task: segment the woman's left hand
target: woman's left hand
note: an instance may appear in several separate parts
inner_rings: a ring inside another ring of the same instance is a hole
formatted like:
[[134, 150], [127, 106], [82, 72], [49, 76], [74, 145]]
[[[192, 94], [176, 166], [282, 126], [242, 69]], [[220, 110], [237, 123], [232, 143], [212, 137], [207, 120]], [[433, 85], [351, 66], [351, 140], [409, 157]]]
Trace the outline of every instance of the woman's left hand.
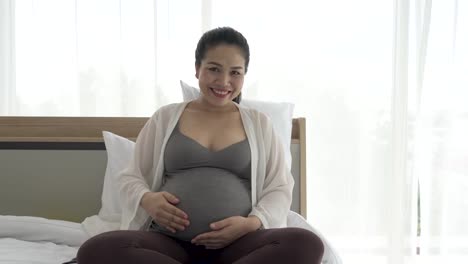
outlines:
[[233, 216], [210, 224], [210, 227], [213, 231], [201, 234], [192, 239], [191, 243], [198, 245], [202, 245], [206, 247], [206, 249], [218, 249], [223, 248], [227, 246], [239, 238], [250, 232], [257, 230], [261, 224], [260, 220], [255, 216], [246, 217], [238, 216]]

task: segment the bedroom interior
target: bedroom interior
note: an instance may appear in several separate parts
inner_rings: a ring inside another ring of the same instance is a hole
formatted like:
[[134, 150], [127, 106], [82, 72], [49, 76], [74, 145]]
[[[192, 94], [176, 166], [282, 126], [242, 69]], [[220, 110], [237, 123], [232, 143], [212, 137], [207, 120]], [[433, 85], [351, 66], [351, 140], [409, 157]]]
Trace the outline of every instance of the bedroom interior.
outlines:
[[[114, 155], [120, 151], [126, 153], [139, 130], [147, 117], [163, 105], [189, 100], [197, 96], [198, 81], [194, 73], [194, 53], [196, 43], [203, 32], [221, 26], [230, 26], [242, 32], [249, 41], [251, 58], [242, 93], [244, 101], [269, 112], [286, 148], [291, 151], [290, 164], [296, 183], [290, 225], [313, 229], [322, 234], [331, 247], [325, 263], [406, 264], [468, 263], [468, 165], [468, 103], [468, 74], [468, 1], [454, 0], [307, 0], [250, 1], [204, 0], [33, 0], [0, 0], [0, 263], [10, 264], [13, 259], [25, 263], [50, 257], [49, 263], [72, 256], [87, 235], [81, 222], [95, 220], [108, 198], [103, 197], [106, 175], [114, 175], [128, 155]], [[103, 138], [102, 129], [116, 134], [111, 144]], [[304, 123], [303, 137], [294, 135], [297, 125]]]

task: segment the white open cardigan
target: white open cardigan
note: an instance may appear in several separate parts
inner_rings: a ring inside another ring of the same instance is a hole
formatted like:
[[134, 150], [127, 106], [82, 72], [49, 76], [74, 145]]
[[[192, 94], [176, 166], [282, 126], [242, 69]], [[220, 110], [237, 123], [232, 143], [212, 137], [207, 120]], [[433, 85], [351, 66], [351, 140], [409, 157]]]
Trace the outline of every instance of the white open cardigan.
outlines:
[[[246, 108], [236, 104], [239, 110], [251, 151], [251, 170], [252, 210], [249, 215], [255, 215], [260, 219], [264, 228], [286, 227], [288, 213], [292, 202], [292, 192], [294, 181], [290, 171], [286, 165], [285, 156], [279, 139], [274, 132], [272, 124], [267, 116], [253, 109]], [[164, 169], [164, 149], [169, 138], [188, 102], [172, 104], [161, 107], [147, 122], [139, 134], [136, 142], [134, 156], [127, 169], [122, 172], [118, 178], [119, 182], [122, 207], [122, 213], [120, 229], [139, 230], [145, 228], [151, 219], [147, 213], [140, 205], [140, 201], [144, 193], [151, 191], [157, 191], [161, 187]]]

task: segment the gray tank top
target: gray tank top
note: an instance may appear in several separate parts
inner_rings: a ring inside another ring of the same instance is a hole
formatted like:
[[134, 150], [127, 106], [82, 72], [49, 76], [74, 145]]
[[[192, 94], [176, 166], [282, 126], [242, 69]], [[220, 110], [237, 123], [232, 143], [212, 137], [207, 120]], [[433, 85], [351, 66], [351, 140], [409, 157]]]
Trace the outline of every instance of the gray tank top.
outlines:
[[177, 124], [166, 145], [164, 162], [165, 168], [165, 175], [160, 191], [166, 191], [173, 194], [181, 200], [176, 206], [188, 214], [190, 225], [183, 231], [178, 231], [174, 234], [153, 222], [149, 230], [160, 232], [188, 242], [198, 234], [211, 231], [209, 224], [232, 216], [247, 216], [251, 210], [251, 160], [250, 147], [246, 139], [218, 151], [211, 151], [203, 146], [193, 139], [181, 133]]

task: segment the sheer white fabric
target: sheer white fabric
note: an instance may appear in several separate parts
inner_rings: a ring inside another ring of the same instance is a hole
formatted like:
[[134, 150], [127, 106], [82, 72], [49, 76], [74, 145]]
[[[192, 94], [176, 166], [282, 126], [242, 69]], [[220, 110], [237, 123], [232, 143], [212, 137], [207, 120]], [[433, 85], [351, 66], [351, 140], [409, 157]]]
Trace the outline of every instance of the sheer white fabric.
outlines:
[[13, 14], [14, 8], [13, 1], [10, 0], [0, 1], [0, 116], [12, 112], [14, 97], [14, 78], [14, 28], [14, 19]]
[[468, 89], [468, 76], [465, 71], [468, 67], [468, 2], [453, 0], [446, 1], [436, 0], [415, 2], [415, 10], [420, 10], [419, 19], [415, 20], [415, 28], [421, 31], [421, 38], [414, 40], [421, 48], [417, 57], [421, 62], [416, 64], [418, 74], [414, 84], [416, 101], [414, 130], [413, 175], [419, 179], [421, 198], [421, 226], [420, 239], [421, 263], [447, 263], [451, 260], [455, 263], [468, 263], [468, 229], [466, 224], [468, 220], [468, 165], [468, 142], [465, 137], [468, 133]]
[[[468, 131], [468, 76], [465, 72], [468, 67], [468, 2], [456, 0], [356, 0], [303, 1], [151, 0], [68, 0], [18, 1], [0, 1], [0, 61], [0, 115], [150, 116], [158, 106], [182, 100], [179, 83], [182, 78], [194, 86], [194, 50], [201, 33], [214, 27], [229, 25], [241, 31], [248, 38], [251, 48], [251, 62], [244, 89], [244, 97], [262, 100], [295, 102], [295, 116], [307, 117], [308, 219], [336, 248], [346, 263], [387, 263], [391, 264], [457, 261], [466, 262], [468, 251], [468, 230], [464, 223], [468, 220], [468, 198], [464, 194], [468, 186], [468, 145], [463, 137]], [[418, 205], [418, 190], [420, 190], [420, 211]]]
[[13, 76], [15, 82], [1, 87], [2, 93], [11, 95], [8, 101], [11, 107], [2, 107], [1, 115], [98, 116], [148, 116], [161, 105], [180, 100], [181, 94], [178, 88], [178, 79], [193, 76], [194, 66], [194, 49], [197, 39], [202, 32], [200, 25], [201, 5], [198, 1], [104, 0], [97, 1], [91, 0], [46, 0], [42, 1], [9, 1], [14, 8], [10, 16], [5, 18], [14, 29], [14, 59], [7, 62], [16, 72]]

